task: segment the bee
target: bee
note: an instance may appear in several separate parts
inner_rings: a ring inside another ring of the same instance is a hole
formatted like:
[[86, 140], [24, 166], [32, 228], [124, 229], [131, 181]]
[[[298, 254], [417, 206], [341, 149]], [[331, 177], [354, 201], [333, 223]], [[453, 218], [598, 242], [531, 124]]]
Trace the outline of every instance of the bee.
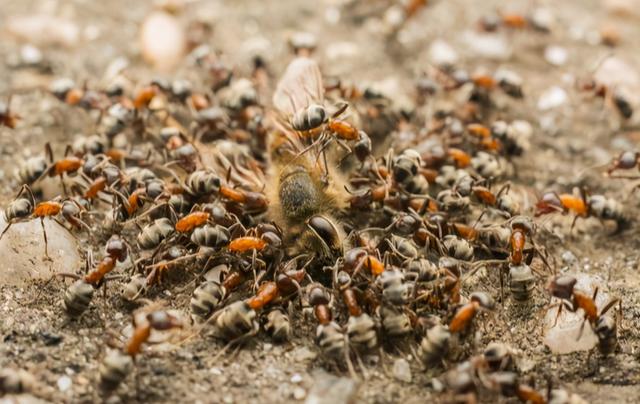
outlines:
[[140, 232], [137, 237], [137, 242], [139, 247], [148, 250], [157, 247], [161, 242], [174, 233], [174, 226], [168, 218], [160, 218], [145, 226]]
[[287, 342], [291, 337], [291, 326], [289, 317], [282, 308], [274, 308], [267, 314], [265, 323], [264, 324], [264, 328], [268, 335], [270, 335], [273, 340], [277, 342]]
[[[324, 95], [321, 75], [316, 62], [306, 58], [297, 58], [290, 64], [279, 83], [273, 99], [279, 119], [274, 119], [269, 141], [270, 170], [267, 177], [270, 184], [266, 185], [269, 218], [282, 230], [288, 241], [301, 240], [296, 248], [301, 250], [303, 242], [310, 242], [312, 250], [320, 256], [337, 258], [342, 253], [344, 234], [342, 227], [333, 215], [346, 207], [348, 196], [344, 187], [345, 182], [337, 168], [337, 156], [333, 156], [333, 151], [318, 142], [309, 139], [293, 128], [290, 120], [302, 111], [309, 111], [309, 106], [314, 103], [321, 105]], [[304, 118], [295, 118], [295, 126], [300, 128], [303, 123], [306, 127], [324, 120], [319, 108], [310, 108], [320, 115]]]

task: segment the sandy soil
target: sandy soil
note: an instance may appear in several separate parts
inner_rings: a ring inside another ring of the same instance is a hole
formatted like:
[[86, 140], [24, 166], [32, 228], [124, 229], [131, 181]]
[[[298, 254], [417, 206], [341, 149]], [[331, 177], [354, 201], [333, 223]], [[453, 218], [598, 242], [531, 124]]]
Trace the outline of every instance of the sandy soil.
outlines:
[[[610, 227], [592, 219], [581, 221], [570, 234], [570, 218], [557, 217], [546, 222], [538, 240], [555, 258], [554, 268], [601, 276], [607, 294], [622, 297], [624, 310], [619, 353], [606, 359], [582, 351], [557, 356], [543, 345], [542, 313], [549, 300], [543, 292], [545, 281], [540, 278], [534, 301], [523, 307], [507, 299], [489, 319], [480, 345], [499, 339], [521, 350], [527, 361], [525, 373], [543, 386], [548, 378], [592, 402], [637, 402], [640, 398], [640, 301], [638, 265], [640, 241], [637, 236], [638, 195], [630, 193], [631, 183], [603, 178], [598, 170], [584, 170], [607, 162], [618, 150], [636, 147], [639, 133], [628, 129], [612, 129], [613, 110], [575, 90], [571, 78], [589, 76], [591, 66], [604, 55], [615, 53], [637, 69], [640, 65], [640, 18], [610, 15], [599, 1], [511, 1], [507, 7], [501, 1], [435, 1], [406, 25], [398, 42], [389, 43], [376, 31], [380, 21], [375, 15], [360, 22], [344, 8], [340, 21], [331, 24], [332, 12], [344, 1], [330, 0], [311, 2], [291, 0], [272, 2], [247, 0], [230, 2], [194, 1], [180, 17], [186, 23], [200, 18], [214, 24], [209, 43], [244, 75], [253, 49], [261, 49], [276, 77], [290, 59], [286, 36], [299, 29], [315, 33], [319, 39], [318, 57], [324, 72], [360, 82], [386, 81], [395, 87], [399, 98], [410, 95], [412, 83], [429, 62], [428, 47], [435, 38], [443, 38], [457, 50], [461, 65], [470, 69], [507, 67], [524, 77], [525, 99], [506, 104], [497, 115], [531, 122], [534, 129], [531, 149], [515, 161], [514, 187], [532, 200], [549, 186], [565, 189], [583, 185], [621, 201], [634, 222], [629, 230], [613, 235]], [[367, 359], [368, 379], [353, 382], [332, 378], [327, 373], [347, 378], [349, 374], [322, 361], [312, 340], [313, 327], [307, 319], [297, 318], [294, 339], [283, 347], [261, 337], [234, 355], [216, 355], [222, 345], [207, 338], [195, 338], [170, 351], [151, 350], [136, 366], [136, 375], [109, 401], [198, 402], [286, 402], [333, 393], [339, 397], [325, 397], [337, 403], [353, 395], [354, 402], [419, 402], [443, 400], [431, 385], [432, 371], [425, 371], [409, 350], [390, 349]], [[19, 188], [13, 172], [16, 162], [41, 151], [45, 142], [51, 142], [58, 151], [92, 126], [91, 117], [62, 105], [42, 89], [53, 76], [68, 76], [94, 83], [115, 57], [127, 57], [131, 78], [146, 80], [157, 75], [141, 59], [136, 39], [140, 21], [153, 7], [146, 2], [22, 1], [1, 0], [0, 30], [14, 16], [40, 11], [67, 17], [80, 26], [81, 39], [75, 47], [41, 47], [53, 73], [11, 66], [23, 43], [3, 30], [0, 34], [0, 95], [13, 94], [12, 108], [23, 117], [17, 129], [0, 128], [0, 201], [5, 205]], [[60, 304], [64, 283], [58, 280], [45, 284], [42, 280], [21, 286], [0, 285], [0, 365], [29, 369], [45, 392], [42, 398], [57, 402], [93, 402], [100, 358], [104, 353], [108, 332], [122, 330], [129, 321], [130, 307], [110, 288], [106, 297], [98, 296], [90, 311], [77, 322], [66, 323]], [[499, 61], [476, 55], [466, 39], [478, 19], [492, 10], [531, 12], [534, 3], [548, 8], [556, 18], [552, 33], [510, 32], [502, 34], [511, 49], [511, 56]], [[536, 105], [541, 94], [552, 85], [565, 88], [570, 98], [565, 106], [540, 113]], [[605, 24], [613, 24], [623, 36], [618, 48], [589, 43], [589, 36]], [[182, 288], [193, 289], [186, 281], [181, 281], [156, 294], [178, 309], [188, 307], [189, 293], [177, 293]], [[566, 63], [558, 68], [544, 61], [544, 48], [550, 44], [561, 46], [569, 53]], [[404, 382], [394, 379], [392, 366], [402, 356], [411, 364], [412, 381]], [[475, 279], [477, 287], [499, 294], [498, 275], [490, 272]], [[186, 77], [194, 73], [182, 67], [175, 75]], [[329, 393], [313, 391], [329, 384]]]

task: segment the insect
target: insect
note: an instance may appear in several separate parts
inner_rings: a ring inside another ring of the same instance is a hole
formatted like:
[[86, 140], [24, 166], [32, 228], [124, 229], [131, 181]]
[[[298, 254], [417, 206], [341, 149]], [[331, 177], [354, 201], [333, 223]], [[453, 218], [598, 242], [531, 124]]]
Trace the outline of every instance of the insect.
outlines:
[[[0, 235], [0, 240], [15, 221], [29, 217], [32, 213], [35, 205], [35, 199], [33, 193], [28, 185], [23, 185], [13, 201], [5, 208], [4, 212], [5, 220], [7, 221], [7, 225]], [[23, 194], [27, 194], [24, 197]]]
[[50, 143], [45, 143], [45, 153], [50, 163], [45, 171], [38, 180], [47, 175], [51, 177], [58, 176], [60, 179], [65, 195], [68, 194], [64, 179], [64, 174], [70, 175], [75, 173], [82, 168], [85, 162], [84, 160], [73, 155], [69, 155], [72, 153], [72, 147], [67, 146], [64, 159], [54, 160], [53, 153]]
[[289, 340], [292, 332], [289, 317], [282, 308], [273, 308], [266, 316], [264, 327], [265, 331], [269, 334], [274, 341], [279, 342], [285, 342]]
[[[104, 281], [106, 276], [115, 268], [117, 261], [124, 262], [128, 255], [128, 247], [125, 241], [117, 235], [112, 235], [105, 245], [105, 250], [106, 256], [91, 270], [84, 277], [79, 277], [75, 274], [61, 273], [58, 275], [62, 276], [78, 278], [66, 291], [64, 295], [63, 304], [66, 313], [72, 318], [77, 318], [87, 310], [92, 299], [95, 288], [100, 287]], [[87, 269], [92, 265], [91, 260], [89, 255], [87, 258]]]
[[449, 324], [449, 329], [451, 333], [459, 333], [467, 329], [478, 312], [482, 310], [492, 310], [494, 306], [494, 302], [490, 295], [483, 292], [475, 292], [471, 294], [468, 303], [459, 308]]
[[138, 246], [143, 249], [151, 249], [156, 247], [164, 240], [174, 233], [174, 226], [168, 218], [160, 218], [145, 226], [140, 232], [137, 237]]
[[[18, 395], [24, 393], [33, 393], [36, 385], [36, 380], [32, 374], [22, 369], [13, 369], [9, 367], [4, 367], [0, 372], [0, 397], [6, 395]], [[6, 397], [3, 399], [8, 399], [11, 397]]]
[[620, 155], [613, 160], [605, 173], [612, 178], [631, 178], [633, 179], [638, 178], [637, 176], [627, 177], [622, 176], [620, 177], [612, 175], [615, 172], [619, 170], [629, 170], [634, 168], [639, 165], [640, 161], [640, 153], [633, 151], [626, 150], [620, 153]]
[[425, 365], [432, 366], [442, 362], [446, 357], [450, 348], [451, 333], [447, 327], [441, 324], [436, 324], [428, 329], [420, 344], [420, 356]]
[[194, 291], [190, 303], [192, 315], [197, 322], [203, 322], [213, 314], [224, 300], [228, 293], [234, 289], [243, 282], [245, 278], [242, 272], [236, 271], [226, 275], [222, 283], [213, 280], [204, 282], [197, 287]]
[[273, 100], [278, 113], [282, 118], [273, 122], [275, 128], [268, 142], [270, 161], [270, 169], [267, 176], [266, 196], [269, 201], [268, 213], [270, 218], [282, 231], [286, 238], [286, 242], [301, 239], [313, 241], [311, 248], [323, 257], [334, 250], [338, 251], [335, 234], [342, 236], [341, 226], [333, 215], [346, 205], [348, 199], [344, 186], [345, 182], [335, 165], [337, 162], [327, 155], [324, 146], [315, 141], [306, 147], [308, 139], [292, 128], [286, 121], [315, 102], [320, 102], [323, 98], [323, 89], [320, 72], [316, 62], [307, 58], [296, 58], [288, 67], [278, 84]]
[[612, 327], [610, 320], [605, 320], [605, 314], [618, 303], [620, 303], [620, 299], [616, 298], [611, 299], [599, 312], [596, 303], [596, 299], [599, 289], [596, 287], [592, 296], [586, 294], [575, 289], [577, 278], [567, 275], [553, 277], [547, 286], [548, 292], [554, 297], [561, 299], [556, 319], [556, 323], [563, 307], [572, 312], [582, 309], [584, 313], [584, 320], [581, 325], [577, 339], [581, 338], [585, 323], [588, 321], [594, 331], [598, 331], [598, 324], [600, 327], [600, 334], [596, 334], [599, 339], [599, 346], [603, 353], [609, 353], [614, 349], [617, 344], [617, 330], [614, 324]]
[[214, 314], [209, 321], [213, 321], [214, 327], [214, 335], [226, 341], [239, 341], [254, 335], [259, 331], [259, 326], [256, 319], [257, 315], [255, 310], [251, 308], [248, 301], [247, 300], [237, 301], [226, 306]]
[[16, 114], [12, 113], [10, 109], [10, 104], [11, 98], [10, 96], [6, 103], [0, 101], [0, 125], [3, 125], [13, 129], [15, 128], [20, 117]]
[[319, 324], [316, 331], [316, 342], [324, 354], [331, 358], [338, 359], [344, 357], [347, 351], [346, 339], [343, 330], [337, 323], [333, 321], [331, 310], [329, 306], [330, 300], [330, 296], [322, 286], [318, 285], [311, 285], [309, 289], [308, 296], [309, 304], [313, 306], [315, 316]]
[[268, 201], [263, 193], [257, 192], [246, 191], [239, 189], [235, 189], [225, 186], [221, 186], [219, 190], [221, 196], [230, 200], [241, 204], [246, 208], [248, 212], [257, 213], [265, 211], [268, 206]]
[[341, 290], [341, 294], [344, 302], [347, 307], [349, 314], [349, 318], [346, 327], [346, 333], [351, 344], [364, 352], [371, 349], [376, 346], [378, 342], [376, 333], [375, 324], [370, 316], [366, 313], [362, 311], [355, 289], [350, 287], [351, 281], [351, 277], [343, 271], [338, 277], [338, 286]]
[[536, 279], [530, 266], [524, 263], [518, 265], [510, 264], [509, 267], [510, 290], [513, 297], [516, 301], [522, 302], [529, 301], [532, 295]]
[[100, 386], [103, 392], [109, 393], [115, 390], [124, 380], [132, 370], [136, 358], [142, 351], [143, 345], [149, 342], [152, 332], [152, 330], [165, 331], [183, 327], [182, 322], [175, 316], [163, 310], [155, 310], [145, 313], [143, 313], [150, 308], [142, 308], [142, 321], [135, 319], [140, 317], [135, 314], [132, 316], [133, 322], [133, 333], [125, 343], [122, 349], [110, 352], [106, 355], [101, 364], [99, 369], [100, 377]]
[[612, 220], [616, 222], [618, 231], [626, 226], [629, 221], [624, 213], [621, 205], [615, 200], [602, 195], [588, 195], [586, 190], [582, 189], [580, 198], [570, 194], [558, 194], [554, 192], [546, 192], [536, 204], [536, 216], [557, 212], [566, 213], [571, 212], [575, 214], [571, 228], [573, 229], [578, 218], [595, 217], [604, 220]]
[[45, 158], [41, 156], [34, 156], [27, 159], [20, 167], [17, 172], [17, 175], [22, 184], [30, 185], [31, 184], [43, 175], [47, 168], [47, 162]]

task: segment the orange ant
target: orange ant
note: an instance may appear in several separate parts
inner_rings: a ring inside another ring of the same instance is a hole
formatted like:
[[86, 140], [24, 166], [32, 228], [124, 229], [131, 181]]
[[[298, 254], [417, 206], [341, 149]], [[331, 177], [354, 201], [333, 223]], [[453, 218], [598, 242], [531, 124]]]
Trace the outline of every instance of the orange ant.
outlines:
[[[45, 244], [45, 257], [49, 260], [48, 249], [48, 241], [44, 223], [44, 217], [53, 218], [57, 223], [64, 227], [54, 216], [61, 215], [73, 225], [77, 227], [83, 226], [90, 231], [91, 227], [76, 216], [83, 210], [81, 205], [76, 201], [72, 199], [44, 201], [36, 204], [32, 191], [28, 185], [24, 185], [16, 197], [5, 210], [5, 216], [8, 222], [6, 227], [0, 235], [0, 239], [9, 229], [12, 224], [18, 221], [27, 219], [29, 216], [33, 218], [39, 218], [42, 227]], [[28, 192], [29, 198], [21, 197], [24, 192]]]
[[6, 103], [0, 102], [0, 124], [8, 127], [14, 129], [16, 125], [19, 118], [21, 118], [17, 114], [11, 113], [10, 109], [11, 95]]
[[466, 304], [460, 308], [458, 310], [451, 321], [449, 328], [450, 332], [455, 333], [461, 332], [468, 327], [473, 319], [480, 310], [492, 310], [494, 307], [493, 299], [487, 294], [483, 292], [475, 292], [471, 294], [469, 303]]
[[589, 213], [589, 205], [586, 198], [586, 192], [582, 188], [580, 192], [581, 194], [579, 198], [571, 194], [558, 194], [552, 191], [544, 194], [536, 204], [535, 217], [547, 214], [557, 212], [567, 213], [572, 212], [576, 215], [571, 226], [572, 230], [579, 216], [580, 217], [587, 217]]
[[84, 164], [84, 160], [73, 155], [71, 146], [67, 146], [65, 152], [65, 156], [62, 160], [54, 161], [53, 152], [50, 143], [45, 143], [45, 153], [50, 163], [48, 167], [40, 177], [36, 181], [40, 180], [46, 176], [59, 176], [65, 195], [68, 194], [63, 175], [76, 173]]
[[592, 296], [586, 294], [575, 290], [575, 286], [577, 282], [576, 278], [568, 275], [561, 275], [553, 278], [547, 286], [548, 292], [554, 297], [561, 299], [554, 324], [555, 326], [563, 308], [563, 307], [572, 312], [576, 312], [581, 308], [584, 312], [584, 319], [579, 330], [578, 340], [581, 338], [585, 323], [588, 321], [593, 330], [607, 312], [618, 303], [621, 302], [619, 298], [611, 299], [602, 309], [598, 314], [596, 300], [599, 289], [596, 287]]

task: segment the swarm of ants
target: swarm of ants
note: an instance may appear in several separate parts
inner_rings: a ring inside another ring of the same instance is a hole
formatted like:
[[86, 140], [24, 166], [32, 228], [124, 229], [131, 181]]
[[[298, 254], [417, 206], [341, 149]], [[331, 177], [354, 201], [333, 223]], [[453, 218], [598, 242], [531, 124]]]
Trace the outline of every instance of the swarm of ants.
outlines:
[[[129, 377], [154, 333], [167, 332], [185, 338], [217, 338], [227, 344], [221, 352], [247, 345], [262, 332], [281, 344], [290, 342], [294, 322], [317, 322], [313, 337], [328, 366], [338, 372], [365, 373], [362, 357], [399, 346], [413, 351], [424, 367], [442, 380], [448, 400], [471, 403], [499, 395], [533, 403], [580, 403], [580, 398], [558, 387], [538, 390], [519, 375], [515, 362], [516, 350], [503, 343], [491, 343], [477, 354], [474, 333], [502, 308], [495, 300], [511, 299], [525, 306], [542, 283], [560, 309], [583, 313], [585, 323], [596, 333], [600, 355], [614, 355], [618, 339], [617, 319], [607, 313], [622, 301], [614, 298], [599, 312], [593, 296], [575, 288], [576, 278], [556, 275], [547, 251], [535, 241], [541, 215], [568, 214], [614, 222], [619, 231], [631, 223], [618, 202], [604, 195], [548, 192], [540, 196], [533, 211], [525, 212], [511, 191], [512, 157], [526, 153], [528, 138], [515, 124], [491, 118], [492, 96], [499, 91], [517, 100], [524, 96], [519, 81], [508, 75], [472, 74], [457, 68], [429, 70], [416, 81], [414, 110], [397, 110], [385, 95], [323, 76], [313, 56], [314, 43], [293, 45], [294, 57], [275, 85], [264, 61], [257, 58], [251, 78], [238, 78], [211, 53], [201, 53], [197, 62], [208, 77], [208, 87], [198, 88], [185, 80], [154, 80], [131, 92], [115, 83], [100, 90], [77, 86], [70, 78], [53, 81], [50, 93], [67, 105], [98, 113], [96, 134], [81, 138], [56, 158], [48, 144], [44, 154], [27, 160], [17, 173], [23, 185], [4, 213], [7, 223], [3, 237], [15, 222], [39, 219], [42, 224], [45, 260], [49, 258], [44, 219], [54, 219], [78, 236], [82, 232], [102, 239], [104, 250], [96, 264], [88, 249], [85, 269], [55, 276], [74, 279], [61, 294], [62, 308], [71, 321], [80, 321], [105, 283], [120, 283], [122, 299], [142, 304], [132, 315], [132, 334], [125, 340], [114, 338], [99, 367], [99, 394], [112, 395]], [[193, 281], [188, 321], [153, 300], [155, 289], [176, 277]], [[499, 295], [466, 287], [477, 272], [495, 270], [508, 282]], [[37, 189], [46, 176], [60, 179], [62, 194], [53, 200], [39, 200]], [[432, 109], [432, 98], [461, 91], [469, 96], [453, 110]], [[627, 151], [614, 160], [606, 174], [638, 167], [639, 154]], [[2, 393], [28, 389], [16, 374], [1, 374]], [[504, 15], [493, 27], [485, 20], [485, 29], [528, 25], [526, 20]], [[5, 104], [0, 105], [0, 124], [13, 128], [20, 119]]]

